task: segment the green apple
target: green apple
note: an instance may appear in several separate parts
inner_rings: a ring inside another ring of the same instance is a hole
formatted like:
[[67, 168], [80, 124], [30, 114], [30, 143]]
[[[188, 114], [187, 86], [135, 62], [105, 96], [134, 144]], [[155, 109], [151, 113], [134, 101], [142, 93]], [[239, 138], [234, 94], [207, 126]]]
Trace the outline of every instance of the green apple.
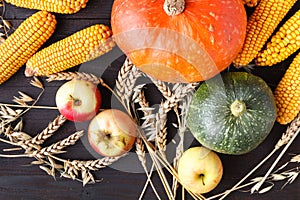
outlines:
[[178, 176], [181, 183], [185, 188], [196, 194], [201, 194], [206, 193], [211, 191], [218, 185], [221, 180], [223, 172], [223, 168], [222, 163], [218, 155], [214, 152], [204, 147], [192, 147], [184, 152], [182, 156], [179, 160], [178, 167]]

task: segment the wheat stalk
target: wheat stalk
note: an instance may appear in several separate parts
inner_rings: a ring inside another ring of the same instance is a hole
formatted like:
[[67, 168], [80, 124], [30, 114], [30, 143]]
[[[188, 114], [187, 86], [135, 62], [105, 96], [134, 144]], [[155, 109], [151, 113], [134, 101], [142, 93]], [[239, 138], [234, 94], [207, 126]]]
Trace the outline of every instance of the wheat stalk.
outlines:
[[76, 79], [88, 81], [93, 83], [96, 85], [100, 84], [104, 81], [100, 78], [99, 78], [96, 76], [95, 75], [83, 72], [62, 72], [54, 74], [48, 76], [48, 78], [46, 79], [48, 82], [57, 81], [66, 81], [74, 79]]
[[[271, 167], [270, 167], [265, 175], [261, 181], [256, 185], [255, 186], [253, 189], [253, 191], [258, 191], [262, 185], [266, 180], [269, 175], [283, 156], [289, 147], [298, 135], [300, 131], [300, 128], [297, 128], [299, 129], [295, 132], [293, 132], [292, 137], [289, 137], [288, 141], [285, 146], [276, 159], [273, 163]], [[275, 148], [274, 150], [276, 151], [277, 149]]]
[[66, 121], [66, 118], [62, 115], [58, 115], [53, 121], [49, 123], [47, 127], [40, 133], [34, 137], [30, 140], [31, 143], [40, 145], [41, 144], [47, 139], [53, 135]]
[[143, 112], [144, 116], [140, 119], [143, 120], [143, 121], [140, 126], [145, 134], [145, 135], [149, 141], [153, 141], [154, 140], [156, 135], [155, 122], [155, 116], [154, 112], [155, 108], [149, 106], [149, 104], [147, 101], [143, 90], [144, 84], [143, 85], [139, 85], [134, 88], [134, 92], [133, 95], [132, 100], [134, 103], [138, 103], [140, 107], [137, 109], [134, 110], [139, 110]]
[[[80, 160], [66, 160], [55, 156], [53, 154], [62, 153], [62, 149], [70, 145], [74, 145], [77, 140], [81, 137], [83, 132], [81, 131], [73, 134], [67, 138], [48, 147], [44, 148], [40, 150], [36, 150], [35, 152], [31, 153], [30, 157], [34, 156], [38, 161], [32, 164], [46, 164], [52, 168], [50, 168], [43, 166], [40, 168], [45, 171], [50, 175], [54, 177], [55, 175], [55, 170], [59, 171], [63, 177], [68, 178], [75, 180], [82, 181], [84, 186], [90, 181], [94, 183], [94, 178], [90, 171], [91, 170], [95, 171], [110, 165], [125, 155], [117, 157], [105, 157], [101, 159], [84, 161]], [[62, 162], [64, 166], [55, 163], [54, 159], [55, 160]], [[79, 173], [81, 173], [81, 179], [79, 179]], [[46, 157], [49, 162], [44, 160]]]
[[83, 131], [79, 131], [74, 133], [68, 137], [62, 140], [47, 147], [43, 148], [40, 150], [36, 150], [29, 154], [32, 157], [44, 158], [46, 156], [53, 154], [57, 154], [64, 153], [62, 150], [67, 147], [73, 145], [79, 140], [82, 135], [83, 137]]
[[121, 155], [123, 156], [113, 157], [105, 157], [101, 159], [85, 161], [76, 160], [70, 161], [60, 159], [64, 164], [64, 170], [65, 171], [61, 172], [61, 175], [67, 178], [70, 178], [74, 180], [79, 176], [79, 172], [81, 172], [81, 177], [83, 184], [83, 186], [87, 184], [89, 182], [95, 183], [94, 177], [93, 176], [90, 172], [90, 170], [94, 170], [92, 171], [98, 170], [110, 165], [125, 155]]
[[[142, 133], [140, 135], [143, 140], [146, 147], [147, 148], [156, 168], [164, 186], [168, 196], [169, 196], [169, 199], [175, 199], [175, 196], [173, 196], [171, 188], [169, 188], [168, 183], [164, 176], [163, 177], [163, 173], [161, 165], [174, 177], [178, 180], [179, 180], [177, 172], [162, 153], [158, 151], [156, 151], [155, 147], [150, 143], [149, 142]], [[201, 195], [199, 195], [195, 194], [186, 188], [186, 189], [193, 198], [196, 199], [204, 200], [205, 198]], [[185, 185], [183, 185], [181, 186], [185, 187]]]
[[[189, 85], [185, 88], [182, 87], [181, 84], [175, 84], [174, 88], [173, 86], [174, 94], [165, 83], [157, 80], [153, 80], [153, 81], [157, 87], [161, 92], [166, 99], [167, 100], [162, 102], [157, 114], [156, 115], [156, 134], [157, 134], [155, 138], [156, 145], [158, 148], [160, 155], [164, 156], [165, 158], [166, 143], [166, 139], [167, 131], [166, 127], [167, 119], [167, 114], [171, 109], [176, 108], [178, 104], [189, 92], [193, 91], [197, 84], [193, 84]], [[169, 186], [167, 182], [166, 178], [162, 170], [161, 169], [160, 163], [152, 153], [151, 154], [152, 149], [151, 148], [150, 155], [151, 157], [155, 165], [155, 166], [159, 173], [160, 179], [161, 179], [166, 190], [167, 194], [171, 199], [175, 198], [175, 194]], [[150, 146], [147, 146], [149, 151]], [[139, 104], [143, 105], [143, 102]]]
[[104, 168], [110, 165], [121, 158], [127, 155], [125, 154], [121, 155], [123, 156], [109, 157], [103, 157], [102, 159], [83, 161], [77, 160], [69, 161], [68, 161], [64, 164], [66, 164], [68, 168], [71, 167], [72, 167], [77, 170], [93, 170], [93, 171]]
[[[179, 160], [182, 155], [184, 151], [184, 133], [186, 132], [187, 126], [188, 109], [191, 101], [192, 99], [193, 93], [188, 93], [186, 97], [180, 102], [179, 107], [181, 113], [180, 115], [178, 109], [175, 109], [175, 111], [177, 118], [178, 123], [177, 132], [178, 137], [179, 135], [179, 140], [177, 143], [176, 152], [175, 156], [173, 160], [173, 165], [174, 169], [178, 170], [178, 164]], [[179, 187], [178, 181], [177, 179], [173, 177], [173, 183], [172, 187], [174, 195], [175, 196], [176, 196], [178, 185]]]
[[126, 58], [124, 63], [119, 71], [116, 82], [116, 92], [120, 97], [125, 93], [126, 85], [125, 83], [127, 79], [129, 73], [130, 73], [134, 66], [129, 59], [130, 58]]
[[32, 149], [40, 150], [41, 148], [39, 145], [41, 144], [47, 139], [52, 136], [55, 131], [57, 131], [57, 129], [63, 125], [66, 120], [62, 115], [59, 115], [54, 121], [48, 124], [47, 128], [46, 128], [39, 134], [34, 137], [33, 138], [26, 133], [25, 133], [21, 131], [22, 127], [22, 121], [16, 124], [16, 125], [13, 130], [10, 125], [3, 130], [3, 133], [8, 137], [11, 142], [15, 142], [16, 144], [26, 150], [27, 155], [28, 154], [32, 153]]
[[[27, 105], [27, 102], [35, 100], [23, 92], [19, 92], [20, 97], [14, 97], [14, 101], [20, 105], [11, 105], [17, 107], [26, 107], [28, 108], [24, 111], [20, 109], [16, 110], [11, 109], [7, 104], [0, 104], [0, 133], [8, 137], [9, 141], [1, 139], [1, 141], [15, 146], [20, 146], [25, 150], [25, 154], [21, 155], [0, 155], [3, 157], [34, 157], [38, 160], [32, 162], [32, 164], [38, 164], [42, 170], [55, 178], [55, 169], [61, 172], [62, 176], [72, 178], [83, 182], [83, 186], [90, 181], [95, 181], [89, 170], [96, 170], [104, 167], [119, 159], [119, 157], [110, 158], [106, 158], [90, 161], [78, 161], [80, 160], [73, 161], [65, 160], [55, 156], [53, 154], [63, 153], [63, 149], [76, 143], [83, 134], [83, 131], [76, 132], [68, 137], [47, 147], [41, 148], [41, 144], [47, 139], [52, 136], [57, 129], [63, 125], [66, 120], [61, 114], [51, 122], [48, 125], [44, 130], [33, 138], [29, 135], [21, 131], [22, 127], [22, 120], [13, 128], [10, 124], [30, 109], [34, 107], [35, 104], [39, 99], [44, 90], [43, 84], [35, 77], [30, 84], [35, 87], [42, 89], [42, 91], [32, 105]], [[49, 82], [55, 80], [70, 80], [75, 78], [90, 81], [97, 84], [99, 83], [109, 88], [103, 81], [103, 80], [91, 74], [81, 73], [58, 73], [60, 74], [51, 75], [48, 79]], [[72, 163], [70, 169], [66, 169], [71, 171], [69, 175], [64, 173], [62, 170], [68, 163]], [[64, 166], [60, 165], [55, 162], [55, 160], [64, 163]], [[77, 179], [79, 172], [81, 173], [81, 179]], [[20, 150], [15, 148], [9, 150]]]
[[142, 74], [132, 63], [129, 59], [130, 58], [126, 58], [124, 63], [121, 68], [118, 74], [117, 79], [115, 85], [115, 92], [121, 102], [129, 114], [131, 114], [130, 110], [131, 106], [131, 97], [133, 93], [136, 81]]
[[[136, 145], [136, 153], [139, 159], [140, 160], [143, 167], [143, 168], [147, 170], [146, 165], [146, 161], [145, 150], [144, 146], [143, 141], [140, 137], [136, 138], [135, 147]], [[138, 102], [141, 108], [149, 108], [149, 104], [146, 100], [145, 95], [144, 97], [144, 93], [142, 90], [143, 86], [138, 88], [140, 89], [138, 90], [134, 90], [133, 101], [134, 102]], [[151, 112], [144, 110], [143, 112], [145, 116], [146, 116], [152, 113]]]
[[[34, 78], [31, 82], [31, 86], [32, 85], [41, 89], [41, 91], [35, 100], [33, 101], [33, 98], [32, 98], [24, 93], [20, 92], [18, 93], [22, 96], [19, 99], [23, 102], [20, 104], [25, 104], [26, 109], [25, 110], [19, 109], [15, 110], [11, 108], [6, 104], [1, 103], [0, 108], [0, 118], [1, 126], [4, 126], [10, 123], [11, 123], [19, 118], [27, 112], [33, 107], [34, 107], [37, 102], [38, 102], [45, 90], [41, 82], [35, 77]], [[28, 105], [25, 103], [30, 101], [32, 101], [34, 102], [30, 105]]]
[[152, 78], [151, 79], [153, 83], [154, 83], [157, 88], [166, 99], [170, 99], [173, 95], [173, 94], [168, 84], [167, 86], [167, 83], [153, 78]]
[[282, 135], [282, 136], [276, 144], [273, 150], [261, 161], [248, 173], [237, 183], [230, 189], [223, 193], [223, 196], [219, 199], [223, 199], [227, 196], [233, 191], [234, 191], [251, 175], [269, 159], [276, 152], [283, 146], [286, 145], [285, 147], [269, 169], [265, 175], [263, 179], [262, 178], [258, 184], [257, 184], [253, 190], [254, 191], [258, 191], [276, 165], [284, 154], [288, 148], [292, 143], [298, 134], [300, 130], [300, 114], [298, 114], [298, 116], [294, 119], [290, 125]]
[[[138, 103], [140, 106], [139, 110], [143, 111], [144, 115], [143, 120], [145, 120], [140, 128], [149, 133], [149, 129], [151, 131], [150, 132], [154, 129], [155, 125], [154, 121], [156, 120], [150, 116], [154, 115], [152, 113], [153, 109], [149, 107], [149, 103], [147, 101], [143, 90], [144, 84], [136, 86], [133, 90], [134, 90], [132, 97], [132, 101], [135, 103]], [[149, 184], [149, 182], [156, 196], [159, 200], [161, 199], [153, 183], [152, 182], [151, 178], [153, 170], [153, 164], [149, 173], [146, 164], [146, 157], [145, 146], [142, 139], [143, 138], [137, 137], [135, 142], [136, 152], [137, 155], [146, 174], [147, 178], [147, 180], [141, 193], [139, 199], [142, 199], [143, 196]]]
[[1, 105], [0, 108], [0, 117], [1, 127], [4, 127], [14, 121], [17, 120], [24, 111], [21, 109], [14, 110], [6, 105]]
[[300, 113], [291, 123], [287, 129], [285, 133], [283, 133], [281, 138], [279, 140], [275, 146], [275, 149], [278, 149], [284, 145], [286, 145], [296, 133], [297, 131], [300, 127]]
[[[299, 163], [300, 161], [300, 155], [295, 155], [286, 163], [281, 166], [272, 173], [268, 175], [267, 180], [266, 178], [267, 182], [271, 185], [269, 185], [257, 191], [260, 194], [265, 193], [271, 190], [274, 186], [273, 182], [287, 180], [286, 183], [280, 188], [284, 188], [287, 184], [291, 184], [298, 176], [300, 173], [299, 166], [280, 172], [282, 170], [290, 163]], [[258, 177], [256, 177], [250, 180], [250, 182], [239, 186], [233, 189], [236, 191], [236, 190], [240, 190], [246, 187], [251, 186], [252, 186], [249, 191], [253, 194], [256, 190], [255, 189], [255, 185], [257, 185], [265, 178], [262, 176]], [[217, 199], [215, 198], [221, 197], [226, 194], [227, 191], [224, 192], [207, 198], [207, 200]]]
[[167, 138], [166, 140], [167, 132], [167, 126], [166, 128], [167, 120], [167, 114], [172, 108], [173, 107], [169, 105], [169, 101], [165, 101], [167, 102], [162, 102], [157, 114], [156, 115], [156, 137], [155, 139], [156, 145], [158, 149], [161, 153], [165, 154], [166, 146]]
[[51, 122], [48, 125], [42, 132], [38, 134], [34, 137], [28, 140], [24, 141], [24, 145], [28, 147], [27, 149], [26, 147], [26, 153], [30, 153], [32, 150], [33, 149], [29, 147], [32, 147], [36, 149], [37, 149], [39, 144], [40, 146], [46, 140], [52, 136], [61, 126], [65, 123], [66, 119], [63, 115], [59, 115]]
[[193, 93], [198, 84], [199, 83], [183, 84], [175, 84], [172, 90], [168, 89], [168, 87], [163, 82], [155, 80], [153, 80], [163, 95], [166, 99], [167, 100], [162, 102], [156, 117], [156, 125], [157, 135], [156, 140], [158, 148], [161, 152], [164, 152], [166, 148], [166, 137], [167, 133], [166, 129], [167, 119], [167, 115], [169, 111], [178, 106], [178, 103], [188, 96], [188, 95]]

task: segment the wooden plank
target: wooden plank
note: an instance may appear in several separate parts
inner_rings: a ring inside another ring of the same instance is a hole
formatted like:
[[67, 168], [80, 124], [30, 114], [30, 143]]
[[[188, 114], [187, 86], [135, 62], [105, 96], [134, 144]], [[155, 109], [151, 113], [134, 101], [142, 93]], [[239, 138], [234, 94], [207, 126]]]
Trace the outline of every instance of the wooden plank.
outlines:
[[[73, 14], [60, 14], [54, 13], [57, 18], [60, 19], [104, 19], [106, 20], [110, 18], [111, 9], [113, 2], [112, 0], [90, 0], [88, 3], [86, 8], [82, 9], [78, 12]], [[6, 10], [5, 15], [4, 17], [9, 20], [20, 19], [24, 20], [24, 19], [28, 17], [34, 13], [38, 11], [36, 10], [29, 10], [31, 9], [17, 7], [11, 4], [7, 3], [6, 4]]]

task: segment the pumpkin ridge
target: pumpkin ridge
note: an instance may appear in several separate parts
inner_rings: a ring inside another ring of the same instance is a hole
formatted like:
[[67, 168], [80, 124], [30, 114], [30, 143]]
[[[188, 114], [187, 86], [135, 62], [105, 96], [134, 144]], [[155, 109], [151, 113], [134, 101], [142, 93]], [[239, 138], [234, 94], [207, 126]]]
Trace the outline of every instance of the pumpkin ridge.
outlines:
[[[161, 65], [157, 65], [152, 71], [162, 71], [162, 66], [167, 64], [174, 69], [170, 76], [164, 76], [164, 73], [158, 73], [151, 77], [167, 82], [197, 82], [209, 79], [227, 68], [238, 53], [242, 46], [245, 37], [247, 18], [245, 8], [240, 0], [210, 0], [206, 1], [200, 0], [185, 0], [185, 9], [181, 14], [171, 17], [166, 14], [163, 9], [164, 0], [148, 1], [150, 0], [115, 0], [112, 9], [111, 20], [112, 32], [116, 35], [139, 28], [167, 28], [185, 35], [196, 41], [199, 46], [204, 48], [205, 51], [200, 51], [203, 55], [199, 57], [192, 45], [187, 44], [183, 44], [180, 48], [185, 51], [188, 56], [183, 56], [182, 59], [170, 54], [162, 53], [159, 49], [147, 54], [143, 50], [134, 52], [136, 54], [131, 56], [131, 52], [125, 52], [135, 66], [143, 71], [145, 59], [149, 62], [162, 61]], [[115, 41], [122, 51], [122, 47], [130, 46], [136, 43], [137, 39], [142, 38], [149, 39], [149, 37], [157, 37], [150, 32], [144, 37], [126, 37], [122, 41]], [[175, 40], [171, 40], [166, 37], [162, 43], [162, 45], [171, 41], [177, 44]], [[213, 62], [204, 62], [208, 54]], [[177, 68], [178, 64], [183, 70], [176, 74]], [[191, 67], [190, 63], [199, 63], [201, 64]], [[190, 59], [197, 61], [195, 62], [186, 62]], [[184, 81], [179, 76], [186, 77]], [[176, 62], [180, 59], [180, 63]]]
[[[188, 126], [190, 130], [199, 143], [217, 152], [228, 154], [237, 155], [244, 154], [254, 149], [265, 140], [271, 131], [276, 117], [276, 107], [274, 103], [274, 97], [271, 90], [261, 78], [245, 72], [228, 72], [222, 75], [224, 86], [219, 85], [219, 79], [213, 78], [209, 83], [205, 82], [200, 85], [192, 99], [189, 109], [188, 122]], [[232, 114], [230, 110], [230, 106], [232, 102], [236, 101], [235, 97], [242, 99], [245, 104], [245, 109], [243, 113], [237, 117]], [[247, 96], [251, 96], [250, 100]]]

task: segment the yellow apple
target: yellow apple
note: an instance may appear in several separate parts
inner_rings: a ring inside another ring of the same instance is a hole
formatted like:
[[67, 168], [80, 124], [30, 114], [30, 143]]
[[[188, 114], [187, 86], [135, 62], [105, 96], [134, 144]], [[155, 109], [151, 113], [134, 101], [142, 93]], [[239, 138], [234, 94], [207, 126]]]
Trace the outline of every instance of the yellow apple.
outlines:
[[113, 157], [115, 156], [119, 156], [127, 152], [131, 149], [134, 144], [137, 133], [137, 127], [135, 123], [130, 116], [123, 112], [119, 110], [115, 109], [108, 109], [101, 112], [95, 116], [92, 120], [89, 125], [88, 132], [88, 140], [92, 148], [98, 153], [103, 156], [109, 156]]
[[192, 192], [197, 194], [201, 194], [209, 192], [215, 188], [219, 183], [222, 177], [223, 172], [223, 168], [222, 163], [218, 155], [214, 152], [204, 147], [192, 147], [184, 152], [182, 156], [179, 160], [178, 169], [178, 175], [180, 181], [184, 187]]

